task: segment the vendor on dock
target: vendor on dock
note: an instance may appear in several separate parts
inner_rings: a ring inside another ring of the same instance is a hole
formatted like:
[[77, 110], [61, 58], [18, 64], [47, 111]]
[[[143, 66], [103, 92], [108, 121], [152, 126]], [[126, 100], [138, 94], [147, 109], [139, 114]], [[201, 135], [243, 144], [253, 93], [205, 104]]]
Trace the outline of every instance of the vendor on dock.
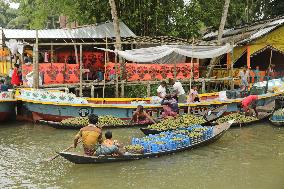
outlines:
[[249, 85], [248, 80], [250, 76], [250, 71], [248, 67], [246, 65], [242, 71], [241, 70], [239, 74], [240, 80], [240, 86], [245, 88], [245, 90], [247, 90]]
[[194, 102], [200, 102], [200, 100], [198, 96], [197, 86], [192, 86], [194, 87], [190, 90], [189, 94], [189, 98], [188, 99], [189, 103]]
[[132, 119], [131, 118], [130, 123], [142, 124], [152, 123], [156, 123], [146, 111], [145, 111], [143, 106], [142, 105], [138, 105], [136, 110], [133, 114]]
[[90, 114], [88, 118], [89, 118], [89, 125], [80, 129], [80, 130], [75, 137], [74, 142], [74, 148], [76, 148], [78, 143], [78, 141], [81, 137], [82, 141], [85, 155], [93, 155], [100, 143], [101, 145], [102, 141], [102, 131], [101, 127], [97, 124], [98, 122], [98, 116], [94, 114]]
[[254, 111], [257, 118], [258, 116], [258, 111], [256, 109], [258, 98], [258, 96], [256, 95], [249, 95], [249, 96], [244, 98], [241, 103], [240, 105], [240, 109], [241, 107], [245, 113], [246, 114], [251, 115], [252, 113], [252, 108]]
[[169, 81], [169, 85], [173, 86], [172, 87], [171, 93], [172, 97], [173, 97], [178, 101], [176, 102], [180, 102], [182, 103], [186, 102], [186, 98], [185, 91], [181, 83], [182, 82], [176, 81], [174, 81], [174, 80], [170, 78]]
[[157, 96], [163, 99], [164, 97], [165, 99], [166, 93], [166, 82], [164, 81], [162, 81], [160, 85], [157, 89]]
[[165, 118], [169, 117], [173, 117], [177, 116], [178, 112], [178, 104], [175, 98], [174, 98], [170, 95], [166, 95], [166, 97], [162, 100], [161, 105], [163, 106], [163, 110], [162, 117]]

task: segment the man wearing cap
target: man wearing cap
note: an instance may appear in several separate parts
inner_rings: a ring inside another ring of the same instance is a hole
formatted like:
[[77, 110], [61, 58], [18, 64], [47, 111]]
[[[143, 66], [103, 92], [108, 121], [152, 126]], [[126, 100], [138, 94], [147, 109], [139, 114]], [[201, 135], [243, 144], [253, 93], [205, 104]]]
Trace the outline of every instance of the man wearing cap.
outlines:
[[76, 148], [78, 141], [81, 137], [82, 140], [84, 152], [87, 156], [88, 155], [92, 156], [96, 150], [100, 143], [101, 145], [102, 141], [102, 131], [101, 127], [97, 124], [98, 122], [98, 116], [94, 114], [92, 114], [88, 116], [89, 121], [89, 125], [80, 129], [80, 130], [75, 137], [74, 142], [74, 148]]

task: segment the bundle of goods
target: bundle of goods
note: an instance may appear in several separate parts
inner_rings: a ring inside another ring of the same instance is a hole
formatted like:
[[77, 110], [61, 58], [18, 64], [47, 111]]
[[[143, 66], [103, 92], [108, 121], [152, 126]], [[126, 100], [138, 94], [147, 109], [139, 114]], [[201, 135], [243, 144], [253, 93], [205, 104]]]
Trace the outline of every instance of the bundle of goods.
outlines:
[[217, 123], [219, 124], [227, 122], [230, 120], [236, 120], [236, 122], [241, 123], [248, 123], [253, 121], [257, 121], [258, 119], [254, 117], [250, 116], [246, 116], [239, 113], [234, 113], [227, 115], [216, 120]]
[[65, 119], [61, 121], [61, 125], [67, 126], [78, 127], [83, 127], [88, 125], [89, 123], [89, 121], [87, 117], [74, 117], [76, 118], [71, 118]]
[[167, 118], [158, 123], [150, 125], [146, 128], [156, 130], [160, 131], [171, 130], [173, 130], [174, 129], [186, 127], [190, 125], [201, 124], [206, 122], [206, 120], [202, 117], [189, 114], [185, 114], [176, 118], [172, 117]]
[[143, 146], [139, 145], [135, 144], [137, 145], [130, 145], [124, 146], [125, 151], [130, 153], [133, 154], [143, 154], [144, 153], [144, 149]]
[[102, 126], [113, 126], [126, 125], [127, 123], [119, 118], [109, 115], [105, 115], [107, 116], [99, 116], [99, 124]]
[[267, 87], [261, 87], [253, 86], [250, 90], [250, 95], [260, 95], [265, 94], [265, 88]]
[[[98, 124], [102, 126], [113, 126], [126, 125], [126, 123], [122, 120], [119, 118], [108, 115], [106, 116], [99, 116], [99, 120]], [[87, 117], [74, 117], [76, 118], [71, 118], [65, 119], [61, 121], [61, 125], [68, 126], [81, 127], [86, 126], [90, 123], [89, 122]]]
[[284, 121], [284, 109], [280, 109], [276, 111], [275, 111], [272, 116], [271, 119], [274, 121]]
[[204, 127], [200, 125], [193, 125], [189, 127], [173, 131], [168, 131], [153, 135], [151, 135], [141, 138], [133, 138], [132, 141], [132, 145], [126, 147], [125, 150], [131, 153], [133, 148], [138, 148], [139, 146], [139, 150], [143, 149], [145, 154], [146, 153], [156, 153], [175, 150], [180, 148], [184, 148], [211, 138], [213, 135], [213, 127]]
[[59, 91], [55, 91], [37, 90], [29, 90], [21, 89], [21, 93], [20, 98], [21, 98], [29, 100], [36, 100], [46, 102], [66, 103], [83, 104], [87, 104], [88, 102], [86, 99], [78, 97], [76, 97], [76, 95], [71, 93], [67, 93]]

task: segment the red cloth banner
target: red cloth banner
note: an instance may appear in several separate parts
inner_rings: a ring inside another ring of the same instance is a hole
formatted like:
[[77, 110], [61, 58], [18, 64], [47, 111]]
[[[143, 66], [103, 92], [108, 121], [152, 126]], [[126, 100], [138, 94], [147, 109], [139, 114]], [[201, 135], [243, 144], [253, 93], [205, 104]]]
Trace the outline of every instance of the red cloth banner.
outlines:
[[[128, 81], [137, 81], [160, 80], [170, 78], [174, 78], [174, 64], [143, 64], [131, 63], [127, 63], [126, 66], [126, 76]], [[177, 79], [181, 79], [190, 78], [191, 70], [191, 63], [178, 63], [176, 65]], [[195, 79], [199, 78], [199, 63], [194, 63], [192, 72]], [[115, 68], [115, 63], [109, 63], [107, 64], [107, 68], [106, 75], [107, 79], [110, 79], [110, 71]], [[118, 63], [118, 76], [120, 73], [120, 69]]]
[[[79, 73], [80, 73], [78, 64], [74, 64], [54, 63], [40, 63], [39, 66], [39, 71], [43, 76], [43, 84], [54, 84], [73, 83], [78, 83], [79, 81]], [[33, 65], [23, 65], [22, 68], [23, 72], [22, 70], [23, 78], [25, 79], [25, 76], [33, 70]], [[24, 79], [24, 84], [26, 81], [26, 79], [25, 81]]]

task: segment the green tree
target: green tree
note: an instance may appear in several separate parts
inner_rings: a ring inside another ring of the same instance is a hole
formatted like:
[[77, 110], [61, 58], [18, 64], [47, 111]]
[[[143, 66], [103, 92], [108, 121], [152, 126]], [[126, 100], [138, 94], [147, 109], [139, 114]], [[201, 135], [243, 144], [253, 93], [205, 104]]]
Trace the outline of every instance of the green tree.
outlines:
[[14, 19], [18, 16], [18, 11], [15, 9], [10, 8], [8, 3], [6, 1], [2, 0], [0, 0], [0, 27], [1, 27], [5, 28], [10, 21]]

